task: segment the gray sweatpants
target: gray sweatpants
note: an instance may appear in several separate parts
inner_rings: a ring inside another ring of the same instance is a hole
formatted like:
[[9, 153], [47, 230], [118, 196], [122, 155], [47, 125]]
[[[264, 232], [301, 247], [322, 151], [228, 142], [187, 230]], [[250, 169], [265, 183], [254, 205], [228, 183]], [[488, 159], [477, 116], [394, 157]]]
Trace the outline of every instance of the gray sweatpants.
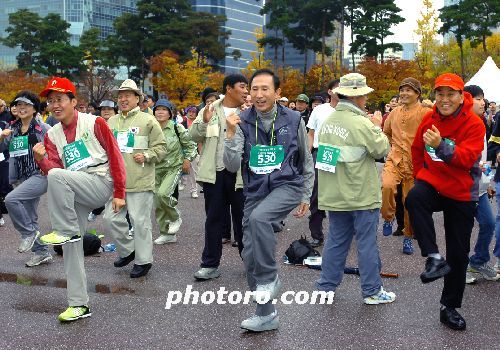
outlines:
[[[40, 198], [47, 190], [47, 178], [42, 175], [33, 175], [16, 186], [5, 198], [5, 203], [13, 224], [17, 231], [21, 234], [21, 238], [33, 237], [39, 229], [37, 210]], [[37, 254], [42, 255], [48, 254], [48, 247], [40, 243], [37, 238], [31, 250]]]
[[281, 221], [285, 219], [290, 212], [299, 204], [302, 197], [302, 189], [286, 185], [282, 185], [274, 190], [263, 199], [259, 200], [255, 200], [248, 198], [245, 200], [243, 223], [243, 246], [242, 257], [245, 264], [248, 284], [251, 290], [254, 291], [257, 284], [266, 284], [275, 280], [277, 273], [277, 266], [275, 257], [277, 241], [273, 228], [273, 224], [276, 225]]
[[[70, 237], [79, 234], [83, 236], [86, 230], [88, 213], [94, 208], [105, 205], [112, 196], [113, 192], [113, 182], [104, 177], [79, 171], [71, 171], [63, 169], [52, 169], [48, 175], [48, 199], [49, 211], [53, 230]], [[83, 239], [63, 245], [65, 274], [67, 279], [67, 294], [69, 306], [77, 306], [88, 305], [87, 282], [84, 266]]]
[[[154, 196], [151, 190], [146, 192], [126, 192], [126, 206], [118, 213], [114, 213], [112, 209], [111, 202], [107, 203], [103, 219], [107, 230], [111, 235], [116, 244], [118, 255], [123, 258], [135, 251], [135, 264], [140, 265], [148, 264], [153, 262], [152, 222], [151, 217]], [[134, 229], [134, 234], [132, 238], [128, 234], [129, 227], [126, 218], [127, 210]]]

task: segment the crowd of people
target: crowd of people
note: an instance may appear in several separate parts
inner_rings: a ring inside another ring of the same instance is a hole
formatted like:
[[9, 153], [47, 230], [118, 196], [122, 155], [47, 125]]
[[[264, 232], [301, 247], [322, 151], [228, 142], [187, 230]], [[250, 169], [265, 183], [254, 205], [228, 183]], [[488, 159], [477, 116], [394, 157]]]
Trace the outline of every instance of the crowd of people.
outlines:
[[[19, 253], [33, 252], [25, 266], [47, 265], [53, 260], [48, 246], [63, 246], [68, 306], [58, 317], [63, 323], [91, 316], [85, 269], [82, 238], [90, 221], [103, 212], [104, 225], [117, 249], [116, 269], [133, 263], [130, 278], [145, 277], [153, 266], [153, 245], [174, 244], [182, 225], [182, 215], [178, 207], [179, 193], [187, 186], [193, 199], [203, 192], [205, 207], [205, 239], [195, 279], [208, 280], [219, 277], [223, 244], [231, 242], [238, 249], [246, 271], [249, 290], [269, 296], [266, 303], [257, 302], [255, 313], [240, 324], [243, 329], [260, 332], [279, 328], [279, 316], [273, 301], [282, 286], [276, 259], [277, 235], [291, 211], [296, 218], [308, 216], [311, 247], [323, 246], [322, 272], [314, 288], [334, 293], [341, 282], [352, 239], [356, 238], [363, 303], [371, 305], [392, 303], [397, 295], [384, 289], [380, 274], [382, 265], [377, 244], [379, 218], [383, 217], [382, 236], [403, 235], [402, 254], [413, 254], [415, 238], [423, 256], [427, 258], [421, 280], [425, 284], [444, 277], [439, 320], [454, 330], [466, 329], [465, 319], [455, 310], [461, 307], [465, 285], [480, 277], [492, 281], [500, 280], [500, 212], [495, 216], [489, 200], [495, 196], [500, 209], [500, 174], [493, 171], [500, 158], [500, 115], [494, 102], [487, 103], [479, 86], [466, 86], [460, 77], [449, 72], [436, 78], [433, 93], [436, 101], [423, 100], [421, 82], [411, 77], [402, 80], [398, 92], [381, 111], [368, 111], [366, 105], [371, 89], [362, 75], [353, 72], [329, 83], [326, 90], [310, 97], [301, 93], [293, 101], [282, 95], [279, 78], [269, 69], [256, 70], [249, 80], [241, 74], [227, 74], [220, 91], [208, 87], [202, 92], [200, 105], [179, 110], [167, 99], [145, 95], [130, 78], [98, 104], [80, 103], [75, 87], [67, 78], [52, 77], [42, 92], [19, 91], [8, 108], [0, 99], [0, 201], [20, 236]], [[47, 193], [52, 232], [41, 234], [37, 214], [40, 198]], [[440, 255], [432, 213], [443, 211], [447, 257]], [[474, 218], [480, 223], [473, 256], [468, 258]], [[490, 245], [496, 232], [495, 265], [490, 264]], [[152, 210], [159, 227], [158, 236], [153, 240]], [[323, 233], [323, 220], [328, 216], [328, 234]], [[6, 223], [0, 215], [0, 227]]]

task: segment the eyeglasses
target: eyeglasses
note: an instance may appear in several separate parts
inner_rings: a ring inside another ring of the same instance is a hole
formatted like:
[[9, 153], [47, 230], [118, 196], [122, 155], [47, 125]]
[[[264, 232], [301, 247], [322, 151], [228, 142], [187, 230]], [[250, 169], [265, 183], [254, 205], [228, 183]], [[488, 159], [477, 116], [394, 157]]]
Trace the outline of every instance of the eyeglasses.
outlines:
[[61, 104], [66, 101], [69, 101], [69, 98], [59, 97], [55, 98], [53, 98], [47, 100], [47, 104], [50, 105], [56, 104]]

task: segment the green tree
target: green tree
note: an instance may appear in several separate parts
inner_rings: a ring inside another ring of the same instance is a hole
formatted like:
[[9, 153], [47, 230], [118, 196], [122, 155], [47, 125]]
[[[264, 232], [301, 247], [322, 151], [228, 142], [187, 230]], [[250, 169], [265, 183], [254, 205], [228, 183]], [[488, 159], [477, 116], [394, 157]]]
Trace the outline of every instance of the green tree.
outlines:
[[115, 20], [114, 25], [116, 33], [108, 38], [109, 54], [110, 58], [127, 66], [130, 74], [143, 82], [150, 70], [150, 58], [166, 50], [172, 51], [179, 55], [181, 61], [191, 58], [191, 49], [195, 48], [197, 52], [202, 53], [207, 57], [215, 60], [224, 56], [224, 45], [218, 41], [227, 36], [228, 32], [221, 30], [220, 25], [224, 18], [211, 14], [195, 13], [188, 0], [139, 0], [137, 4], [137, 14], [126, 13]]
[[19, 68], [32, 74], [34, 70], [34, 62], [35, 56], [38, 52], [41, 43], [38, 34], [41, 23], [41, 19], [39, 15], [26, 9], [22, 9], [9, 15], [9, 25], [5, 31], [8, 35], [0, 41], [5, 45], [12, 48], [20, 47], [21, 51], [16, 58], [18, 63]]
[[466, 12], [467, 8], [467, 4], [464, 2], [459, 2], [459, 3], [441, 8], [439, 18], [443, 24], [439, 31], [442, 34], [451, 33], [453, 34], [460, 49], [460, 55], [461, 75], [463, 79], [465, 76], [464, 51], [463, 45], [465, 38], [471, 35], [471, 14]]
[[500, 2], [497, 0], [470, 0], [466, 1], [463, 1], [464, 8], [469, 14], [473, 14], [469, 20], [472, 25], [469, 32], [464, 35], [468, 38], [473, 46], [482, 45], [483, 51], [487, 56], [488, 54], [486, 42], [486, 38], [492, 35], [491, 29], [499, 27], [500, 23]]
[[380, 53], [380, 61], [384, 62], [384, 51], [389, 48], [396, 50], [402, 50], [402, 45], [392, 42], [386, 43], [384, 39], [393, 34], [389, 28], [405, 20], [397, 14], [402, 10], [394, 4], [394, 0], [365, 0], [359, 2], [363, 9], [363, 14], [359, 17], [353, 31], [356, 36], [351, 45], [351, 52], [358, 52], [367, 56], [377, 58]]

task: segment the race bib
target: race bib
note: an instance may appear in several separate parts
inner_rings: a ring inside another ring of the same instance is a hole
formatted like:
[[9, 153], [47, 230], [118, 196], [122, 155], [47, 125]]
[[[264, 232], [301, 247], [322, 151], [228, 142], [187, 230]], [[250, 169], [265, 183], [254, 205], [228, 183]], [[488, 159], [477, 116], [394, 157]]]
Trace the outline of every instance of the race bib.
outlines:
[[117, 141], [119, 148], [122, 153], [133, 153], [134, 147], [135, 137], [134, 133], [130, 132], [120, 132], [116, 131], [115, 130], [114, 135]]
[[[425, 148], [428, 154], [431, 158], [433, 161], [442, 162], [444, 161], [436, 155], [436, 150], [433, 148], [427, 145], [425, 145]], [[454, 141], [445, 138], [443, 139], [446, 144], [454, 146], [455, 145]]]
[[74, 142], [63, 147], [63, 156], [66, 169], [72, 171], [77, 171], [88, 166], [89, 165], [93, 164], [93, 160], [88, 151], [86, 146], [82, 140], [78, 140]]
[[282, 145], [272, 146], [264, 146], [259, 145], [251, 147], [250, 156], [250, 160], [249, 165], [251, 170], [256, 174], [269, 174], [275, 170], [279, 170], [284, 159], [284, 150]]
[[5, 157], [3, 153], [0, 153], [0, 162], [4, 161], [5, 159]]
[[333, 173], [335, 173], [336, 169], [336, 165], [341, 151], [337, 147], [323, 145], [319, 145], [317, 153], [316, 164], [317, 169]]
[[19, 137], [14, 137], [11, 141], [9, 147], [9, 152], [11, 157], [18, 157], [27, 155], [29, 150], [28, 137], [29, 136], [17, 136]]

